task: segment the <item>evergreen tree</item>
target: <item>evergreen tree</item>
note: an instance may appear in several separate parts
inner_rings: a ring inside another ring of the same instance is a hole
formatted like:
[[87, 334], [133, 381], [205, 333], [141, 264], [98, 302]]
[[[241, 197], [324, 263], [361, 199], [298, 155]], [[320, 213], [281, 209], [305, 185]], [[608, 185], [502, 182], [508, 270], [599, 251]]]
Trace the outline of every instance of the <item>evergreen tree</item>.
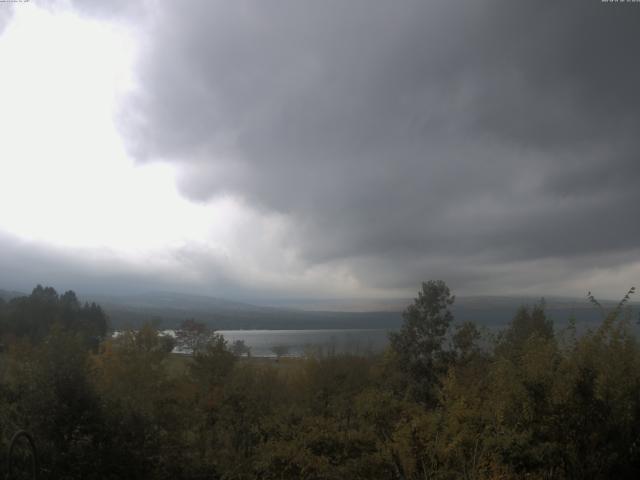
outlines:
[[406, 309], [403, 314], [404, 323], [399, 332], [392, 332], [389, 336], [391, 349], [399, 369], [407, 374], [410, 381], [410, 388], [421, 402], [432, 403], [436, 396], [434, 389], [437, 385], [441, 375], [445, 372], [451, 358], [451, 352], [444, 349], [445, 339], [453, 318], [450, 308], [455, 299], [443, 280], [424, 282], [413, 304]]

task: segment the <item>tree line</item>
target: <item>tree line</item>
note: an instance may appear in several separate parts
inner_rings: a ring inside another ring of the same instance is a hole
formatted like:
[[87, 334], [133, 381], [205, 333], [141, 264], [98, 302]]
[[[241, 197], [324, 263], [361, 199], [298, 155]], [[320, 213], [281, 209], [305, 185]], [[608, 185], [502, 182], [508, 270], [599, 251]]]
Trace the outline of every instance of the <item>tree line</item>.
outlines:
[[[450, 309], [455, 299], [444, 281], [424, 282], [414, 302], [405, 309], [402, 329], [390, 335], [388, 348], [382, 355], [319, 355], [269, 362], [235, 354], [222, 336], [194, 324], [193, 356], [172, 355], [173, 344], [151, 324], [108, 338], [106, 316], [97, 305], [80, 305], [72, 291], [59, 296], [53, 289], [37, 287], [30, 296], [0, 304], [0, 330], [4, 347], [0, 369], [0, 456], [13, 432], [21, 427], [31, 432], [40, 450], [43, 478], [114, 479], [377, 479], [636, 479], [640, 471], [640, 352], [629, 300], [633, 290], [610, 312], [603, 311], [600, 326], [578, 335], [575, 321], [557, 332], [542, 303], [520, 308], [506, 328], [496, 333], [481, 330], [472, 323], [457, 324]], [[592, 295], [593, 308], [602, 308]]]

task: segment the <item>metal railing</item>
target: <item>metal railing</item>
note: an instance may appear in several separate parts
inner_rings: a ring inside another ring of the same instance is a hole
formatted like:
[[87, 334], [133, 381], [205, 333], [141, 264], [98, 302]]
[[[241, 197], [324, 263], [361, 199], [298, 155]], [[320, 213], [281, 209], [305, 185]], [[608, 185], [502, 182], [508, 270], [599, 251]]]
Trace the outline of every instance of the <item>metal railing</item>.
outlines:
[[37, 480], [39, 472], [39, 465], [37, 451], [34, 439], [29, 433], [23, 430], [20, 430], [14, 434], [10, 442], [8, 452], [8, 460], [6, 480], [11, 480], [15, 478], [15, 456], [16, 448], [21, 440], [25, 441], [31, 454], [30, 469], [30, 479]]

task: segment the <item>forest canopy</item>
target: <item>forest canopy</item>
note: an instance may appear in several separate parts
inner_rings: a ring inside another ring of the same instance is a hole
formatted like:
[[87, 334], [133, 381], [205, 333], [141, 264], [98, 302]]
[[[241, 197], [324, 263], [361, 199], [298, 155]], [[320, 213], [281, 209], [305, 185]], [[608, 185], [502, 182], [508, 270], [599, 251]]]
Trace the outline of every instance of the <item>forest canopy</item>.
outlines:
[[[640, 346], [634, 333], [635, 319], [629, 301], [633, 288], [612, 311], [602, 310], [602, 323], [578, 335], [575, 321], [557, 331], [542, 302], [517, 309], [508, 327], [493, 333], [470, 322], [457, 323], [451, 308], [456, 299], [444, 281], [423, 283], [415, 301], [405, 309], [403, 327], [390, 335], [388, 348], [382, 355], [309, 355], [303, 358], [282, 357], [277, 362], [245, 356], [246, 351], [227, 344], [224, 337], [190, 320], [181, 341], [197, 345], [193, 356], [171, 354], [173, 346], [151, 323], [113, 337], [107, 335], [107, 317], [97, 304], [80, 304], [73, 291], [60, 295], [50, 287], [37, 286], [29, 296], [0, 303], [0, 328], [4, 350], [0, 356], [0, 455], [4, 455], [12, 433], [24, 428], [33, 435], [41, 458], [42, 478], [113, 479], [369, 479], [636, 479], [640, 473]], [[595, 298], [588, 297], [595, 308], [602, 308]]]
[[60, 296], [54, 288], [37, 285], [30, 295], [15, 297], [6, 302], [0, 300], [0, 337], [21, 337], [27, 339], [33, 343], [37, 343], [47, 337], [55, 326], [64, 330], [81, 335], [87, 340], [99, 341], [104, 339], [108, 329], [107, 316], [101, 307], [94, 302], [81, 304], [74, 291], [69, 290]]

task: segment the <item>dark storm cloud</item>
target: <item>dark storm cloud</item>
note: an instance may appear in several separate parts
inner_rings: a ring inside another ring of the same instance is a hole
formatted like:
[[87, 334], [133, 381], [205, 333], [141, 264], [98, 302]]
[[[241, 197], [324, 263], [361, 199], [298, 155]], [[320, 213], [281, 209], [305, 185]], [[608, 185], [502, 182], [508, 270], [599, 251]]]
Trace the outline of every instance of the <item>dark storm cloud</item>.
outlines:
[[119, 120], [130, 151], [139, 161], [171, 160], [180, 165], [180, 189], [195, 201], [226, 193], [238, 194], [256, 208], [288, 214], [296, 227], [292, 234], [300, 257], [310, 265], [346, 261], [364, 284], [373, 284], [377, 274], [390, 286], [408, 286], [433, 271], [456, 276], [460, 285], [474, 282], [491, 263], [511, 264], [559, 256], [581, 259], [575, 267], [592, 268], [603, 255], [634, 250], [638, 243], [640, 224], [635, 218], [639, 192], [640, 67], [637, 61], [639, 5], [581, 1], [500, 2], [496, 1], [374, 2], [310, 2], [166, 2], [148, 16], [148, 40], [137, 69], [141, 90], [128, 101]]

